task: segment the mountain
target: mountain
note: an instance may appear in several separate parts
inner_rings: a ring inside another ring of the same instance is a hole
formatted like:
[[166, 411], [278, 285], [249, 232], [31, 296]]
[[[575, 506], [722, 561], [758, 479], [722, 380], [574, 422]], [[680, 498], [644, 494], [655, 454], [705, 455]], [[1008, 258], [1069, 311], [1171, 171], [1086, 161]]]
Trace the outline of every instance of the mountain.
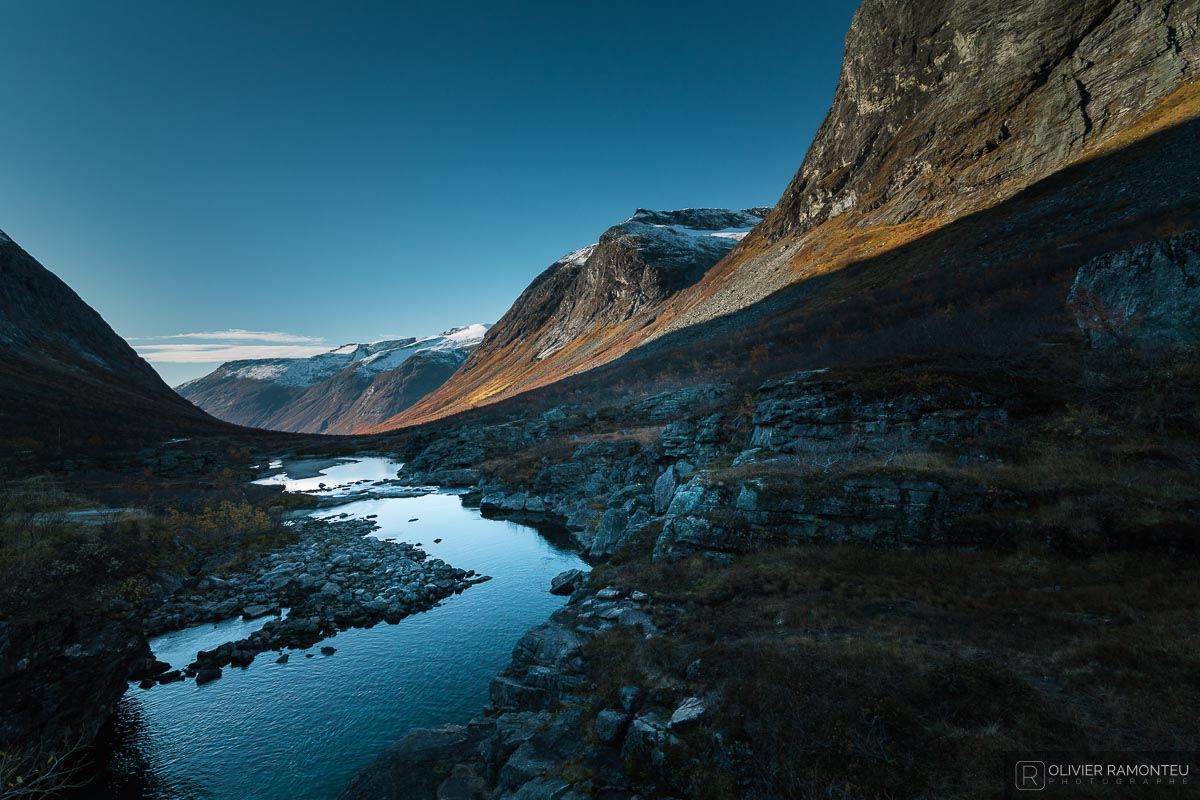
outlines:
[[309, 358], [230, 361], [208, 375], [176, 387], [179, 394], [220, 419], [247, 426], [294, 432], [349, 434], [377, 424], [406, 409], [445, 382], [459, 368], [490, 326], [476, 323], [422, 339], [410, 338], [362, 344], [349, 344]]
[[642, 319], [665, 301], [698, 281], [768, 214], [769, 208], [735, 210], [704, 208], [669, 211], [638, 210], [629, 219], [606, 230], [595, 243], [561, 257], [537, 277], [487, 335], [459, 373], [399, 418], [439, 415], [441, 406], [457, 409], [516, 392], [571, 374], [576, 364], [587, 363], [590, 355], [610, 343], [609, 335], [635, 319]]
[[[607, 263], [590, 272], [566, 257], [535, 280], [459, 374], [434, 393], [381, 428], [420, 423], [502, 399], [600, 367], [665, 336], [707, 337], [710, 327], [753, 326], [770, 303], [774, 311], [789, 302], [797, 325], [815, 309], [845, 302], [855, 292], [905, 286], [930, 269], [901, 257], [913, 246], [962, 233], [989, 211], [1020, 209], [1032, 187], [1075, 181], [1106, 157], [1128, 169], [1126, 190], [1137, 190], [1137, 169], [1158, 169], [1154, 162], [1122, 163], [1141, 144], [1185, 125], [1200, 112], [1200, 89], [1195, 82], [1200, 20], [1197, 1], [1147, 4], [1125, 0], [1089, 0], [1067, 3], [1018, 0], [1003, 7], [971, 0], [866, 0], [854, 17], [832, 106], [796, 175], [766, 219], [702, 276], [675, 291], [623, 305], [615, 315], [580, 314], [582, 325], [562, 324], [593, 304], [597, 285], [619, 297], [629, 278]], [[1185, 206], [1171, 191], [1159, 198], [1129, 195], [1071, 215], [1066, 207], [1091, 201], [1061, 185], [1065, 216], [1029, 224], [1059, 223], [1047, 241], [1014, 242], [1011, 250], [979, 253], [992, 267], [985, 280], [998, 285], [1002, 260], [1014, 286], [1022, 280], [1031, 256], [1067, 271], [1070, 259], [1099, 244], [1119, 246], [1180, 232], [1186, 221], [1171, 215]], [[985, 237], [1009, 230], [993, 226]]]
[[110, 447], [221, 427], [217, 422], [174, 393], [145, 361], [79, 296], [6, 235], [0, 232], [0, 448], [35, 456], [90, 447]]

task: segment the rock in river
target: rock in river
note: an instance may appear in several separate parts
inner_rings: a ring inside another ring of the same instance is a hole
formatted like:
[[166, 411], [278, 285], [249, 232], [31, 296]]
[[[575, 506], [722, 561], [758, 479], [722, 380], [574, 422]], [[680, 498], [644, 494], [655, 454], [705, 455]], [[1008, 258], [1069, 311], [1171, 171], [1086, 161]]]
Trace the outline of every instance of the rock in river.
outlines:
[[559, 574], [553, 578], [551, 582], [550, 593], [556, 595], [570, 595], [581, 586], [585, 577], [585, 573], [578, 569], [570, 569]]

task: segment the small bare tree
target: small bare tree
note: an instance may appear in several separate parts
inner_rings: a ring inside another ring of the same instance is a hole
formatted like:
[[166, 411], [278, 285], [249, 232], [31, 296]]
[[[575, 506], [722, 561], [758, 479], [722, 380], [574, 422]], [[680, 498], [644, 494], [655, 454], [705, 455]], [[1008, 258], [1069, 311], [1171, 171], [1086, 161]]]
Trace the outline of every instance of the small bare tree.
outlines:
[[86, 741], [81, 737], [63, 741], [59, 746], [39, 746], [24, 748], [0, 750], [0, 800], [32, 800], [57, 796], [68, 790], [80, 788], [87, 782], [82, 779], [87, 763], [83, 755], [86, 749]]

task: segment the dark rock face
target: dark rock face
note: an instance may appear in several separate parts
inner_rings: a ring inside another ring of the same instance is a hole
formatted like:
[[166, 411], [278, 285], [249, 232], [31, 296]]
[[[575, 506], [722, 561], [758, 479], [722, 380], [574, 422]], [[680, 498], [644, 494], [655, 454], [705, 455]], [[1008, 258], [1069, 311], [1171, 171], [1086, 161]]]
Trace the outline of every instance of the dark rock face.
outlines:
[[57, 617], [36, 626], [17, 628], [0, 622], [0, 691], [4, 712], [0, 717], [0, 749], [40, 740], [49, 744], [87, 742], [93, 738], [127, 687], [127, 678], [154, 663], [138, 621], [128, 614], [127, 618], [67, 619]]
[[1093, 259], [1079, 270], [1067, 302], [1082, 333], [1093, 347], [1106, 347], [1121, 344], [1135, 344], [1142, 347], [1195, 345], [1200, 343], [1200, 232], [1193, 231], [1177, 237], [1150, 242]]
[[1131, 0], [1084, 0], [1066, 3], [1018, 0], [1002, 7], [979, 0], [943, 0], [915, 3], [904, 0], [867, 0], [857, 11], [846, 40], [846, 54], [833, 105], [800, 169], [761, 231], [768, 238], [803, 233], [828, 219], [850, 212], [872, 215], [877, 224], [898, 224], [913, 218], [950, 216], [1007, 194], [1058, 169], [1142, 114], [1194, 74], [1200, 6], [1195, 2], [1145, 4]]
[[769, 381], [761, 387], [752, 418], [754, 429], [749, 442], [751, 447], [765, 447], [781, 452], [807, 456], [817, 462], [835, 460], [856, 449], [876, 451], [895, 450], [916, 443], [952, 442], [976, 435], [989, 427], [1004, 425], [1008, 413], [994, 400], [974, 391], [966, 390], [896, 394], [880, 400], [867, 400], [844, 392], [846, 382], [828, 379], [824, 371], [808, 371]]

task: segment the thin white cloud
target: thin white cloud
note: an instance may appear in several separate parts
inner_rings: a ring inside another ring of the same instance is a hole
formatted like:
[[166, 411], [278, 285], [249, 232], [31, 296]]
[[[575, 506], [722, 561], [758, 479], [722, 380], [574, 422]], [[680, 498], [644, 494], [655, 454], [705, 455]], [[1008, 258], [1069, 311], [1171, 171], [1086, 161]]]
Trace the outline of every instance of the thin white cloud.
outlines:
[[213, 363], [252, 359], [290, 358], [304, 358], [328, 351], [331, 345], [322, 338], [277, 331], [255, 331], [243, 329], [228, 329], [219, 331], [192, 332], [146, 337], [131, 337], [127, 339], [144, 359], [155, 364], [174, 363], [186, 364]]
[[285, 358], [304, 358], [326, 352], [330, 349], [328, 344], [239, 344], [217, 343], [189, 343], [185, 344], [158, 344], [140, 345], [135, 348], [141, 357], [152, 363], [210, 363], [252, 359]]
[[221, 331], [194, 332], [148, 337], [128, 337], [128, 341], [135, 342], [148, 342], [181, 339], [212, 340], [222, 342], [252, 341], [257, 342], [313, 344], [326, 344], [325, 340], [320, 337], [306, 336], [277, 331], [254, 331], [242, 329], [229, 329]]

